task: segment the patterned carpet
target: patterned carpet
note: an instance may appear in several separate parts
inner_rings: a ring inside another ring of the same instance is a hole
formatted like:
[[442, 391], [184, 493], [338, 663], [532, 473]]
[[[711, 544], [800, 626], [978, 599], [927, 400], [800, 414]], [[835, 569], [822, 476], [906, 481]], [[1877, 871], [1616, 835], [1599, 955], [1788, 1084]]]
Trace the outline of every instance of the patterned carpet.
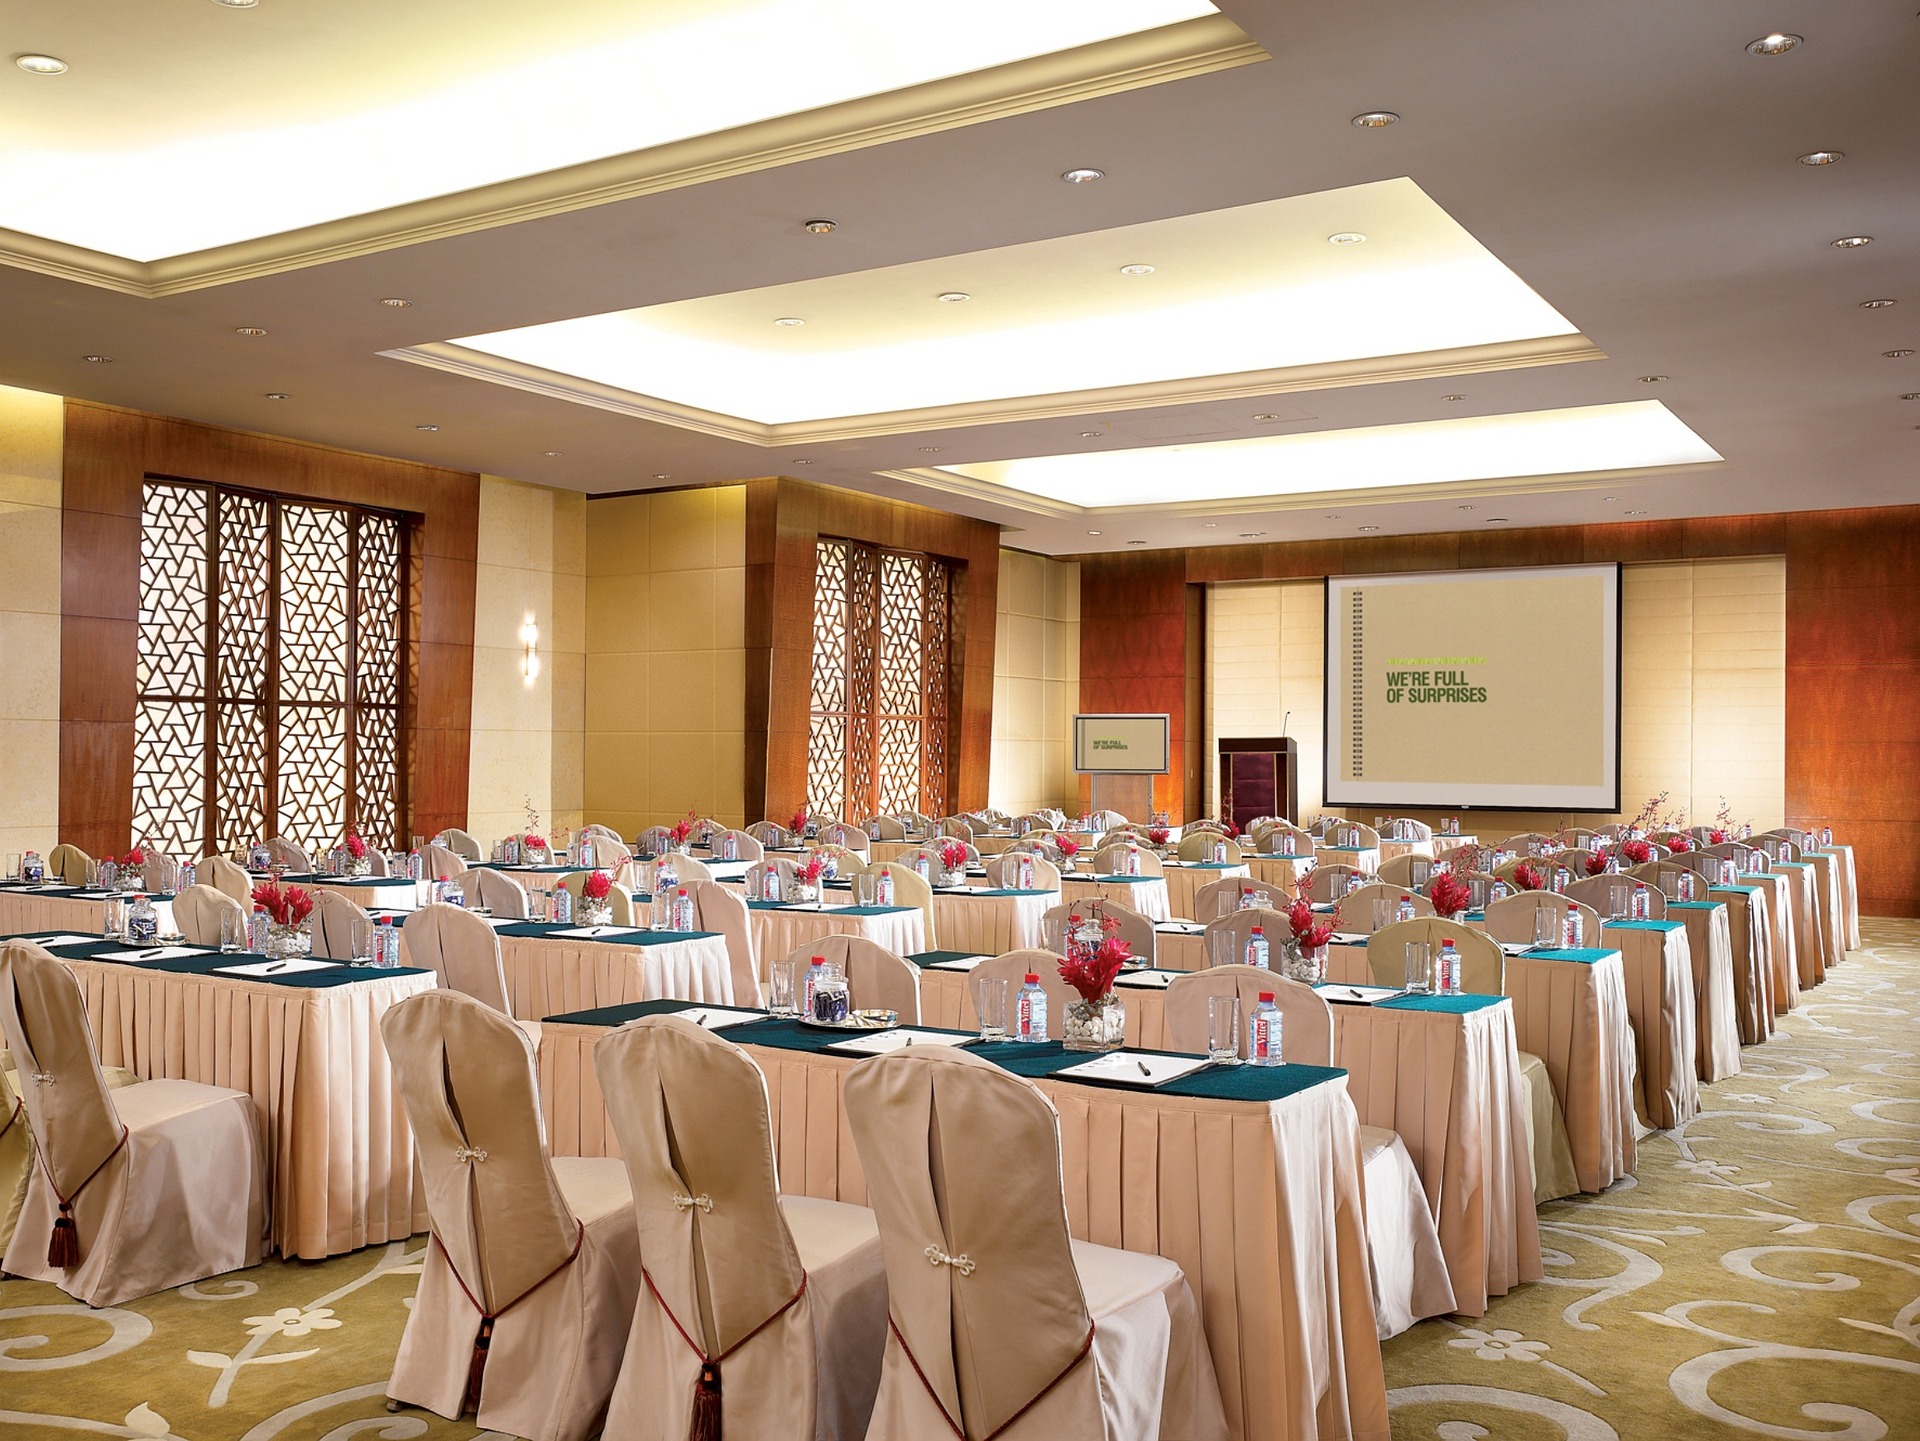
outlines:
[[[1704, 1113], [1680, 1131], [1643, 1142], [1638, 1175], [1601, 1196], [1554, 1204], [1541, 1212], [1548, 1276], [1472, 1322], [1428, 1321], [1386, 1347], [1395, 1436], [1413, 1441], [1717, 1441], [1760, 1436], [1795, 1441], [1903, 1441], [1920, 1436], [1920, 986], [1920, 921], [1870, 921], [1863, 949], [1810, 996], [1771, 1043], [1744, 1053], [1745, 1074], [1703, 1090]], [[0, 1438], [94, 1436], [214, 1441], [340, 1441], [495, 1436], [413, 1411], [388, 1416], [382, 1390], [416, 1281], [420, 1239], [311, 1265], [278, 1262], [120, 1307], [90, 1312], [48, 1285], [0, 1281]]]

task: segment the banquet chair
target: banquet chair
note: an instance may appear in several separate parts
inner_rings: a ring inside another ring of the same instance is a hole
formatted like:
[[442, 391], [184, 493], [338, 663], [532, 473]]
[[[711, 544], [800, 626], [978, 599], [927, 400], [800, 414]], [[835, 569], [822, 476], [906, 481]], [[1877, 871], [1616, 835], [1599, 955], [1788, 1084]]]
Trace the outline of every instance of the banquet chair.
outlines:
[[1564, 848], [1597, 849], [1597, 843], [1605, 839], [1604, 832], [1595, 829], [1580, 827], [1572, 827], [1563, 833], [1562, 842]]
[[647, 828], [640, 832], [636, 840], [636, 845], [640, 853], [650, 856], [658, 856], [666, 853], [673, 843], [669, 828], [656, 825]]
[[387, 1397], [455, 1419], [472, 1410], [479, 1427], [537, 1441], [580, 1441], [599, 1432], [617, 1376], [639, 1289], [641, 1261], [627, 1174], [617, 1158], [550, 1157], [543, 1134], [533, 1044], [508, 1018], [468, 996], [433, 990], [404, 998], [382, 1014], [380, 1029], [413, 1138], [433, 1238], [423, 1252], [419, 1284], [386, 1387]]
[[477, 839], [463, 829], [448, 828], [432, 839], [433, 843], [451, 851], [463, 860], [470, 863], [485, 859], [484, 853]]
[[1115, 810], [1105, 809], [1091, 813], [1089, 823], [1093, 830], [1102, 833], [1128, 825], [1130, 818]]
[[1372, 827], [1350, 819], [1342, 819], [1335, 826], [1329, 827], [1317, 843], [1319, 848], [1338, 848], [1349, 843], [1339, 839], [1342, 832], [1352, 832], [1355, 838], [1350, 844], [1360, 849], [1377, 849], [1380, 843], [1378, 832]]
[[458, 906], [436, 901], [409, 914], [401, 926], [410, 965], [434, 970], [439, 987], [469, 996], [509, 1019], [528, 1036], [536, 1049], [541, 1035], [540, 1021], [513, 1017], [498, 937], [484, 919]]
[[868, 865], [866, 873], [877, 876], [883, 873], [891, 875], [894, 892], [894, 905], [902, 907], [911, 906], [922, 910], [925, 947], [929, 950], [938, 949], [936, 920], [931, 885], [916, 872], [910, 864], [898, 861], [884, 861]]
[[829, 879], [847, 879], [867, 866], [867, 853], [829, 842], [822, 842], [813, 847], [813, 853], [821, 857], [829, 867]]
[[378, 846], [369, 844], [365, 860], [368, 868], [367, 877], [386, 878], [392, 874], [392, 868], [387, 853]]
[[1508, 836], [1500, 844], [1520, 857], [1535, 858], [1549, 855], [1561, 848], [1556, 838], [1539, 832], [1523, 832]]
[[[1453, 1313], [1456, 1302], [1429, 1200], [1409, 1152], [1395, 1130], [1359, 1124], [1367, 1234], [1378, 1335], [1384, 1340], [1429, 1317]], [[1334, 1067], [1334, 1020], [1331, 1006], [1309, 985], [1254, 967], [1237, 964], [1181, 975], [1167, 987], [1164, 1011], [1169, 1050], [1203, 1055], [1209, 1052], [1209, 1001], [1216, 996], [1236, 996], [1240, 1002], [1236, 1044], [1243, 1060], [1248, 1050], [1248, 1021], [1261, 993], [1271, 994], [1281, 1015], [1281, 1052], [1286, 1063]]]
[[[612, 924], [619, 926], [637, 925], [631, 891], [625, 886], [614, 881], [606, 899], [612, 915]], [[565, 890], [573, 897], [574, 913], [577, 918], [582, 900], [582, 888], [587, 878], [595, 872], [588, 871], [572, 871], [555, 879], [555, 888]]]
[[[1798, 854], [1816, 848], [1816, 839], [1811, 832], [1790, 826], [1781, 826], [1769, 830], [1751, 839], [1758, 840], [1769, 838], [1788, 841], [1795, 847]], [[1800, 859], [1797, 854], [1793, 859]]]
[[586, 838], [610, 841], [625, 847], [625, 840], [615, 829], [599, 823], [588, 823], [581, 828], [581, 835]]
[[311, 857], [305, 848], [281, 836], [276, 836], [264, 842], [272, 865], [299, 874], [312, 873], [315, 868]]
[[1073, 917], [1113, 919], [1117, 938], [1127, 943], [1135, 957], [1149, 966], [1157, 965], [1157, 933], [1154, 922], [1143, 914], [1118, 901], [1099, 896], [1053, 906], [1042, 917], [1042, 935], [1048, 947], [1057, 956], [1064, 954], [1067, 925]]
[[1060, 952], [1036, 948], [1021, 948], [998, 955], [978, 964], [968, 973], [962, 1012], [962, 1025], [969, 1028], [978, 1026], [975, 982], [981, 979], [1000, 979], [1006, 982], [1006, 1022], [1010, 1035], [1015, 1027], [1014, 1007], [1026, 975], [1035, 974], [1047, 1000], [1047, 1036], [1057, 1041], [1063, 1037], [1066, 1006], [1079, 999], [1078, 993], [1058, 974], [1062, 958]]
[[1165, 876], [1164, 864], [1160, 856], [1139, 844], [1124, 843], [1103, 845], [1094, 855], [1092, 865], [1096, 874], [1109, 875], [1127, 874], [1126, 861], [1130, 855], [1137, 864], [1137, 874], [1144, 876]]
[[1436, 914], [1431, 901], [1418, 891], [1405, 886], [1373, 881], [1351, 892], [1340, 900], [1340, 928], [1346, 932], [1370, 936], [1376, 929], [1374, 913], [1376, 901], [1384, 901], [1386, 905], [1386, 920], [1380, 924], [1392, 924], [1397, 918], [1398, 903], [1404, 897], [1410, 900], [1417, 918]]
[[337, 891], [317, 888], [312, 892], [313, 908], [310, 918], [311, 953], [316, 957], [344, 961], [371, 957], [373, 950], [374, 926], [368, 912], [347, 896]]
[[1041, 811], [1033, 811], [1014, 818], [1011, 823], [1012, 829], [1018, 834], [1023, 835], [1031, 831], [1051, 831], [1056, 823], [1048, 813]]
[[[902, 854], [893, 861], [878, 864], [896, 864], [916, 869], [916, 874], [920, 862], [924, 861], [926, 868], [926, 880], [931, 887], [964, 883], [964, 861], [958, 869], [948, 867], [940, 855], [937, 845], [926, 845]], [[874, 865], [869, 865], [868, 870], [875, 869]], [[951, 841], [958, 838], [945, 838]]]
[[[1631, 896], [1637, 882], [1645, 886], [1649, 894], [1649, 920], [1664, 920], [1666, 916], [1666, 898], [1657, 885], [1635, 875], [1621, 873], [1579, 879], [1570, 883], [1565, 893], [1571, 899], [1591, 908], [1602, 921], [1629, 919], [1631, 914]], [[1601, 944], [1596, 935], [1595, 945]]]
[[1228, 912], [1206, 923], [1202, 939], [1205, 967], [1211, 968], [1220, 963], [1215, 960], [1216, 947], [1223, 946], [1231, 959], [1228, 964], [1243, 964], [1253, 927], [1260, 926], [1269, 945], [1269, 964], [1276, 972], [1282, 963], [1280, 952], [1283, 941], [1292, 935], [1287, 911], [1252, 906]]
[[495, 918], [523, 920], [529, 916], [529, 900], [526, 888], [512, 877], [494, 869], [475, 867], [456, 878], [469, 908], [487, 908]]
[[753, 938], [748, 905], [740, 893], [710, 879], [682, 883], [694, 905], [695, 924], [700, 930], [721, 934], [728, 954], [734, 1005], [745, 1007], [760, 1005], [761, 964]]
[[1769, 858], [1751, 846], [1741, 842], [1731, 841], [1703, 846], [1700, 853], [1707, 856], [1733, 860], [1740, 874], [1755, 874], [1766, 873], [1770, 867]]
[[1379, 882], [1409, 890], [1423, 888], [1436, 870], [1435, 860], [1408, 852], [1383, 861], [1375, 874]]
[[[1431, 825], [1413, 818], [1401, 816], [1389, 818], [1385, 830], [1381, 833], [1383, 837], [1403, 842], [1414, 841], [1424, 841], [1431, 842], [1435, 838]], [[1403, 830], [1406, 834], [1395, 834]]]
[[[1019, 852], [1009, 851], [984, 861], [989, 888], [1011, 888], [1017, 884]], [[1034, 855], [1032, 859], [1033, 873], [1033, 889], [1057, 892], [1061, 890], [1061, 876], [1057, 867], [1043, 857]]]
[[901, 818], [908, 826], [912, 834], [920, 836], [931, 836], [935, 833], [936, 825], [935, 817], [916, 811], [903, 812]]
[[[868, 1441], [927, 1441], [931, 1438], [1104, 1441], [1161, 1436], [1217, 1441], [1227, 1435], [1217, 1381], [1194, 1297], [1179, 1266], [1165, 1258], [1070, 1240], [1066, 1215], [1058, 1112], [1034, 1084], [958, 1048], [907, 1048], [858, 1064], [843, 1079], [843, 1104], [879, 1224], [889, 1293], [889, 1334]], [[978, 1164], [981, 1136], [994, 1137], [995, 1164]]]
[[85, 852], [76, 846], [66, 843], [59, 843], [50, 851], [45, 866], [46, 878], [50, 881], [59, 880], [69, 885], [82, 886], [89, 884], [97, 873], [97, 863]]
[[762, 900], [766, 898], [767, 878], [770, 874], [777, 877], [777, 899], [786, 900], [796, 882], [797, 866], [792, 859], [785, 857], [772, 857], [753, 861], [744, 876], [745, 894], [749, 900]]
[[30, 1179], [0, 1269], [30, 1279], [51, 1282], [87, 1306], [110, 1306], [255, 1264], [261, 1259], [267, 1223], [264, 1158], [255, 1103], [246, 1092], [181, 1080], [147, 1080], [110, 1092], [96, 1053], [78, 981], [63, 963], [35, 944], [15, 941], [0, 949], [0, 1031], [23, 1079], [22, 1119], [37, 1146], [39, 1165]]
[[1357, 880], [1363, 884], [1370, 878], [1359, 869], [1342, 863], [1317, 865], [1305, 882], [1306, 898], [1317, 904], [1337, 903], [1345, 898], [1350, 882]]
[[[606, 1436], [624, 1441], [678, 1441], [700, 1434], [778, 1441], [861, 1441], [869, 1422], [885, 1347], [887, 1296], [877, 1221], [866, 1207], [780, 1193], [765, 1077], [744, 1050], [681, 1018], [661, 1014], [609, 1032], [594, 1048], [594, 1066], [629, 1177], [643, 1279], [607, 1417]], [[694, 1419], [709, 1396], [719, 1413], [709, 1433]]]
[[708, 865], [694, 857], [679, 854], [663, 855], [645, 866], [645, 886], [650, 895], [658, 892], [658, 875], [663, 865], [670, 867], [674, 874], [676, 884], [685, 885], [693, 881], [713, 881], [713, 875]]
[[[1470, 994], [1504, 995], [1504, 956], [1494, 935], [1436, 918], [1423, 918], [1387, 927], [1368, 940], [1368, 961], [1376, 984], [1399, 988], [1404, 980], [1404, 944], [1411, 940], [1427, 940], [1437, 956], [1443, 939], [1452, 939], [1461, 958], [1462, 990]], [[1580, 1188], [1574, 1166], [1562, 1102], [1555, 1092], [1544, 1059], [1534, 1053], [1518, 1050], [1519, 1073], [1525, 1089], [1528, 1149], [1536, 1203], [1577, 1193]]]
[[899, 818], [889, 815], [878, 815], [871, 819], [870, 825], [877, 829], [877, 835], [870, 830], [871, 838], [886, 842], [904, 842], [907, 838], [906, 828]]
[[587, 835], [583, 833], [581, 839], [590, 849], [590, 868], [606, 870], [618, 879], [633, 860], [633, 852], [620, 839], [605, 834]]
[[864, 858], [870, 850], [870, 838], [864, 829], [844, 823], [836, 823], [821, 829], [819, 839], [822, 845], [838, 846], [858, 853]]
[[1584, 877], [1589, 874], [1587, 867], [1599, 853], [1591, 849], [1579, 847], [1569, 847], [1556, 850], [1544, 859], [1546, 863], [1566, 867], [1574, 878]]
[[1484, 923], [1486, 934], [1499, 944], [1531, 945], [1535, 943], [1535, 912], [1544, 909], [1554, 912], [1560, 935], [1564, 936], [1565, 918], [1569, 909], [1577, 908], [1581, 915], [1583, 943], [1588, 947], [1602, 946], [1599, 914], [1591, 907], [1567, 895], [1543, 890], [1521, 892], [1490, 904], [1486, 907]]
[[468, 868], [466, 860], [451, 848], [435, 843], [428, 843], [423, 858], [427, 877], [434, 881], [455, 879]]
[[1240, 909], [1242, 897], [1265, 891], [1271, 898], [1287, 903], [1291, 900], [1284, 888], [1246, 876], [1227, 876], [1198, 888], [1194, 894], [1194, 914], [1190, 919], [1204, 924]]
[[146, 848], [147, 859], [141, 869], [141, 884], [149, 895], [169, 895], [177, 892], [180, 875], [180, 862], [172, 856], [159, 853], [149, 844]]
[[1250, 837], [1241, 845], [1242, 857], [1251, 852], [1268, 855], [1280, 854], [1280, 838], [1285, 835], [1292, 835], [1294, 855], [1301, 858], [1312, 857], [1315, 849], [1315, 837], [1304, 828], [1279, 820], [1263, 828], [1257, 840]]
[[210, 854], [196, 865], [196, 880], [198, 884], [212, 886], [246, 907], [250, 907], [252, 902], [253, 881], [249, 872], [224, 855]]
[[793, 844], [793, 835], [787, 828], [769, 820], [763, 820], [746, 827], [746, 833], [765, 848], [783, 848]]
[[[1494, 899], [1495, 887], [1504, 881], [1510, 893], [1513, 888], [1513, 882], [1491, 872], [1473, 870], [1467, 871], [1455, 870], [1454, 877], [1468, 886], [1471, 894], [1471, 909], [1482, 910]], [[1440, 877], [1436, 876], [1430, 877], [1423, 890], [1423, 894], [1429, 895]]]
[[919, 968], [867, 937], [838, 933], [822, 936], [796, 947], [785, 959], [806, 965], [815, 956], [843, 963], [853, 1006], [860, 1009], [890, 1009], [897, 1012], [902, 1024], [917, 1025], [920, 1019]]
[[1215, 845], [1224, 840], [1228, 862], [1238, 864], [1243, 855], [1242, 847], [1234, 840], [1224, 838], [1224, 832], [1216, 830], [1196, 830], [1186, 827], [1176, 848], [1176, 858], [1182, 861], [1209, 861], [1213, 859]]
[[1210, 817], [1203, 817], [1184, 823], [1181, 834], [1206, 833], [1224, 836], [1226, 827], [1218, 820]]
[[175, 926], [189, 945], [216, 947], [221, 943], [222, 912], [230, 912], [238, 918], [238, 934], [245, 942], [248, 913], [247, 907], [227, 893], [201, 882], [178, 894], [172, 904]]
[[[5, 1033], [0, 1031], [0, 1256], [11, 1241], [35, 1166], [35, 1152], [29, 1119], [19, 1093], [23, 1082], [12, 1061], [11, 1053], [4, 1049]], [[124, 1067], [101, 1067], [103, 1081], [110, 1091], [139, 1083], [140, 1077]]]
[[765, 857], [766, 849], [761, 840], [747, 830], [723, 829], [715, 833], [710, 842], [712, 855], [717, 858], [724, 847], [724, 840], [730, 837], [736, 849], [736, 858], [745, 861], [759, 861]]
[[965, 817], [949, 816], [939, 820], [936, 827], [936, 834], [957, 839], [970, 843], [974, 840], [974, 828]]

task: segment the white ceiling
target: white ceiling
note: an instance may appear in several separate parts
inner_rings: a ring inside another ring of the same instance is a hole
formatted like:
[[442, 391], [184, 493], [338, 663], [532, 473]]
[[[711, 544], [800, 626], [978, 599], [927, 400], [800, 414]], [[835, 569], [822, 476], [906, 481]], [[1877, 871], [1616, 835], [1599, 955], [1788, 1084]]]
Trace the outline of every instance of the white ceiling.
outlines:
[[[1716, 0], [1619, 0], [1604, 11], [1516, 0], [1429, 5], [1223, 0], [1219, 9], [1273, 58], [1072, 91], [1005, 106], [969, 125], [960, 111], [890, 140], [881, 131], [637, 191], [440, 232], [379, 236], [171, 293], [126, 293], [80, 265], [30, 256], [0, 267], [0, 382], [595, 492], [783, 473], [927, 502], [919, 471], [1115, 450], [1330, 432], [1657, 401], [1725, 461], [1664, 467], [1599, 487], [1508, 484], [1495, 513], [1512, 526], [1920, 502], [1920, 392], [1920, 357], [1885, 358], [1885, 350], [1920, 349], [1920, 23], [1910, 3]], [[1406, 178], [1604, 356], [1576, 363], [1313, 379], [1154, 404], [1096, 402], [777, 445], [640, 414], [610, 388], [510, 385], [382, 354], [596, 316], [680, 306], [722, 314], [745, 295], [823, 283], [830, 290], [941, 261], [1398, 181]], [[1009, 543], [1047, 552], [1269, 538], [1453, 530], [1494, 517], [1396, 486], [1313, 504], [1183, 505], [1169, 468], [1168, 509], [1103, 511], [1096, 538], [1077, 514], [1038, 515], [966, 485], [938, 503], [1010, 524]], [[11, 133], [81, 135], [108, 160], [181, 138], [144, 50], [51, 0], [0, 0], [7, 49], [62, 53], [76, 68], [53, 80], [0, 71], [0, 122]], [[355, 5], [360, 45], [325, 62], [366, 68], [368, 110], [398, 89], [425, 94], [512, 48], [518, 6], [378, 5]], [[234, 20], [279, 37], [239, 70], [223, 51], [190, 72], [197, 92], [217, 92], [229, 129], [300, 124], [329, 93], [299, 58], [300, 84], [278, 79], [319, 10], [284, 0], [233, 13], [206, 0], [108, 6], [178, 18], [193, 36]], [[574, 3], [537, 12], [556, 53], [581, 46], [632, 7]], [[124, 199], [186, 229], [231, 201], [187, 186]], [[1762, 60], [1742, 47], [1771, 28], [1806, 36], [1799, 50]], [[474, 183], [451, 160], [416, 163], [416, 188]], [[313, 178], [289, 162], [256, 177], [299, 196]], [[1404, 117], [1388, 129], [1356, 130], [1350, 116], [1385, 107]], [[1804, 167], [1794, 157], [1820, 147], [1845, 151], [1841, 165]], [[1096, 185], [1064, 185], [1060, 172], [1086, 164], [1107, 172]], [[722, 51], [712, 74], [747, 73], [743, 56]], [[323, 186], [321, 214], [356, 202]], [[833, 235], [808, 235], [802, 220], [833, 217]], [[1828, 242], [1855, 233], [1875, 243], [1839, 251]], [[457, 10], [485, 23], [426, 25]]]

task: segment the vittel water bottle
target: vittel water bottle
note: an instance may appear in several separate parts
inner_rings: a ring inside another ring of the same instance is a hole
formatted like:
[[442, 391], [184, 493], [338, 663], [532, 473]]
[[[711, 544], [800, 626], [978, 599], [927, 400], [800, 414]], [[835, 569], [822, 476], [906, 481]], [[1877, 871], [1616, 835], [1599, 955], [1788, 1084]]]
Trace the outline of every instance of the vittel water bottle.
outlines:
[[192, 862], [182, 862], [178, 868], [175, 888], [176, 894], [191, 889], [196, 882], [196, 868]]
[[1012, 1039], [1024, 1043], [1044, 1043], [1047, 1039], [1047, 998], [1036, 973], [1026, 973], [1023, 985], [1016, 998], [1015, 1022]]
[[379, 968], [396, 969], [400, 964], [400, 933], [393, 923], [392, 916], [381, 917], [375, 933], [374, 961]]
[[416, 882], [423, 878], [423, 861], [418, 851], [408, 853], [407, 864], [407, 877]]
[[1436, 991], [1440, 994], [1459, 994], [1461, 990], [1461, 961], [1451, 938], [1443, 938], [1441, 951], [1437, 962], [1436, 977]]
[[894, 903], [894, 890], [893, 877], [890, 870], [883, 870], [876, 879], [875, 888], [875, 905], [890, 908]]
[[930, 860], [925, 854], [915, 854], [911, 863], [914, 870], [919, 874], [922, 879], [930, 880]]
[[1734, 862], [1728, 858], [1722, 858], [1720, 864], [1720, 881], [1723, 886], [1730, 886], [1734, 884], [1737, 878], [1737, 870]]
[[1020, 889], [1029, 890], [1034, 889], [1035, 873], [1032, 857], [1023, 855], [1018, 863], [1018, 885]]
[[1492, 899], [1496, 901], [1505, 899], [1512, 893], [1510, 888], [1504, 880], [1496, 880], [1491, 889]]
[[880, 820], [876, 817], [870, 819], [867, 823], [867, 830], [870, 840], [877, 840], [880, 835]]
[[1397, 902], [1396, 911], [1396, 920], [1402, 922], [1414, 920], [1416, 912], [1413, 900], [1409, 894], [1402, 894]]
[[1228, 858], [1227, 841], [1218, 838], [1213, 845], [1213, 859], [1216, 864], [1225, 864]]
[[1250, 1065], [1269, 1067], [1282, 1065], [1282, 1016], [1275, 1003], [1274, 993], [1260, 992], [1249, 1021], [1248, 1061]]
[[778, 901], [782, 899], [779, 871], [775, 866], [768, 864], [763, 869], [761, 879], [762, 899], [766, 901]]
[[256, 906], [249, 917], [248, 936], [248, 945], [250, 950], [256, 953], [264, 953], [267, 934], [268, 918], [264, 907]]
[[1245, 964], [1262, 969], [1268, 969], [1270, 964], [1269, 945], [1262, 926], [1256, 925], [1251, 929], [1245, 951]]
[[1677, 896], [1679, 900], [1689, 902], [1694, 899], [1695, 887], [1695, 873], [1689, 869], [1681, 871], [1677, 878]]
[[1275, 852], [1282, 857], [1292, 857], [1295, 853], [1295, 838], [1291, 830], [1284, 830], [1277, 833]]
[[574, 899], [571, 891], [564, 887], [556, 887], [550, 894], [550, 921], [556, 924], [569, 924], [573, 921]]
[[1640, 921], [1650, 920], [1651, 902], [1647, 887], [1643, 882], [1636, 882], [1631, 899], [1630, 913], [1632, 919]]
[[1583, 918], [1577, 907], [1569, 906], [1566, 917], [1565, 930], [1565, 949], [1576, 950], [1583, 948], [1585, 939]]
[[820, 979], [824, 976], [825, 958], [819, 955], [810, 957], [809, 966], [803, 977], [800, 1001], [800, 1011], [803, 1016], [813, 1018], [815, 1014], [814, 1007], [815, 996]]
[[684, 887], [679, 887], [676, 892], [674, 900], [674, 921], [676, 931], [691, 932], [696, 929], [694, 903]]

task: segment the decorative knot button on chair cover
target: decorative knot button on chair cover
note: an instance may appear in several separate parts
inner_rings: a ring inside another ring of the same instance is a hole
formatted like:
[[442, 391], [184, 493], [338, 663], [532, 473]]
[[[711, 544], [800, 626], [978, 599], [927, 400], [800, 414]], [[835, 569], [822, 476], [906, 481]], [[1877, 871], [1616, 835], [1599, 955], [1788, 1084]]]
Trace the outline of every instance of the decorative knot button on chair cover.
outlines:
[[389, 1397], [453, 1418], [474, 1410], [478, 1425], [535, 1441], [582, 1441], [600, 1430], [617, 1375], [640, 1281], [640, 1256], [625, 1168], [615, 1158], [550, 1158], [542, 1132], [533, 1047], [511, 1020], [470, 998], [444, 989], [408, 997], [382, 1015], [381, 1031], [416, 1144], [432, 1231], [417, 1293], [386, 1390]]

